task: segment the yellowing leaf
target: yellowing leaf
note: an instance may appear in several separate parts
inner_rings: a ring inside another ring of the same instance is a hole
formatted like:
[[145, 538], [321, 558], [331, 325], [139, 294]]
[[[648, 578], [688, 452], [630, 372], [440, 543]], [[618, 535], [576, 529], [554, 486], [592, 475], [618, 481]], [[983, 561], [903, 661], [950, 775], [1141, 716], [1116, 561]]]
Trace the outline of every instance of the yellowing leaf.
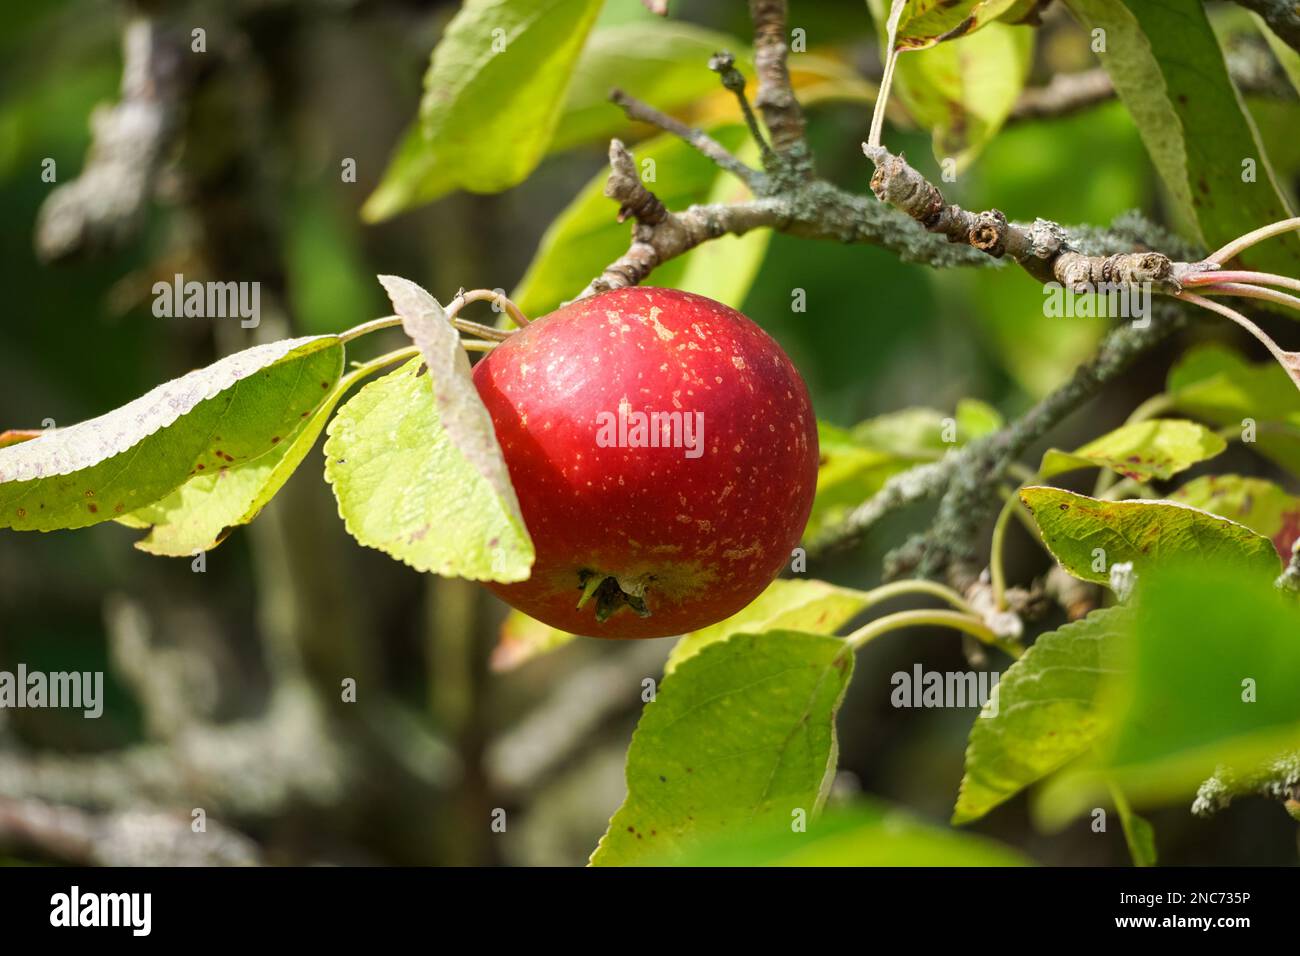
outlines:
[[1173, 493], [1171, 499], [1237, 522], [1272, 540], [1280, 558], [1289, 559], [1293, 545], [1300, 536], [1300, 497], [1288, 493], [1272, 482], [1264, 479], [1234, 475], [1208, 475], [1192, 480]]
[[499, 672], [511, 670], [536, 657], [558, 649], [573, 641], [577, 636], [538, 621], [512, 608], [501, 626], [499, 640], [492, 652], [490, 661], [492, 669]]
[[1104, 467], [1140, 482], [1169, 478], [1199, 462], [1216, 456], [1226, 449], [1227, 443], [1220, 435], [1195, 422], [1173, 419], [1157, 419], [1126, 424], [1070, 453], [1052, 448], [1044, 455], [1039, 474], [1045, 478], [1081, 467]]
[[[535, 555], [512, 491], [503, 497], [474, 460], [458, 446], [443, 423], [430, 372], [418, 358], [398, 370], [365, 386], [341, 408], [327, 429], [325, 475], [333, 488], [348, 531], [362, 544], [383, 551], [421, 571], [478, 580], [515, 581], [527, 578]], [[472, 387], [472, 383], [453, 385], [443, 382], [439, 389]], [[476, 394], [463, 400], [479, 402]]]
[[1108, 585], [1110, 570], [1117, 563], [1132, 563], [1139, 577], [1160, 561], [1191, 555], [1207, 558], [1220, 557], [1235, 560], [1270, 580], [1280, 572], [1280, 563], [1272, 542], [1244, 526], [1189, 506], [1169, 501], [1105, 501], [1054, 488], [1037, 486], [1022, 489], [1021, 498], [1030, 510], [1049, 550], [1071, 574], [1081, 579]]
[[[901, 50], [920, 50], [970, 34], [990, 24], [1015, 5], [1018, 0], [906, 0], [899, 18], [894, 48]], [[891, 0], [878, 0], [887, 4]], [[878, 14], [877, 22], [883, 22]]]
[[675, 645], [665, 666], [665, 673], [669, 674], [706, 647], [738, 633], [759, 634], [774, 630], [791, 630], [817, 634], [831, 634], [871, 604], [867, 592], [834, 586], [817, 579], [776, 579], [748, 606], [736, 614], [716, 624], [683, 636]]

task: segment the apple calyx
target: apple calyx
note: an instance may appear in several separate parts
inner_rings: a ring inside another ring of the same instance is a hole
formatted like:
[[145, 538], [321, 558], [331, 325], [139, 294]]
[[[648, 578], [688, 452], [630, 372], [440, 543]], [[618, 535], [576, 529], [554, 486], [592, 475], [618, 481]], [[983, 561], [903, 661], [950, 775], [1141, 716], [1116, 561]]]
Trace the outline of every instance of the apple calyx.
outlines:
[[640, 617], [649, 617], [651, 613], [645, 601], [646, 581], [639, 579], [627, 579], [593, 570], [584, 570], [579, 573], [579, 587], [583, 592], [577, 604], [577, 609], [582, 609], [591, 599], [596, 598], [595, 615], [598, 623], [603, 623], [622, 608], [629, 608]]

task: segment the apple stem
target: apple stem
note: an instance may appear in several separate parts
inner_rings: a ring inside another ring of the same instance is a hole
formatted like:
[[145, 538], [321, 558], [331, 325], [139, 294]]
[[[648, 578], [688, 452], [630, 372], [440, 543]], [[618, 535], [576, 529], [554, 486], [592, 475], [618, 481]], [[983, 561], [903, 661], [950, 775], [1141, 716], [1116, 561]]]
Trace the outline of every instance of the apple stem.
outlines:
[[919, 594], [935, 597], [946, 602], [958, 611], [973, 615], [977, 614], [973, 606], [966, 601], [957, 591], [938, 582], [922, 579], [907, 579], [887, 583], [865, 592], [866, 609], [898, 596]]
[[401, 317], [390, 315], [360, 324], [340, 334], [340, 340], [345, 344], [372, 332], [400, 325]]
[[1221, 264], [1253, 246], [1272, 237], [1291, 231], [1300, 230], [1300, 217], [1294, 217], [1267, 225], [1236, 238], [1225, 245], [1208, 257], [1205, 261]]
[[1276, 274], [1252, 271], [1213, 270], [1202, 272], [1195, 272], [1181, 278], [1181, 283], [1185, 288], [1231, 282], [1247, 283], [1264, 286], [1280, 286], [1300, 291], [1300, 279]]
[[846, 644], [855, 651], [873, 639], [891, 631], [911, 627], [930, 626], [951, 628], [973, 636], [987, 645], [999, 648], [1013, 658], [1019, 658], [1024, 651], [1021, 647], [1000, 637], [981, 620], [972, 614], [949, 610], [908, 610], [894, 613], [875, 620], [854, 631], [845, 637]]
[[447, 310], [449, 317], [454, 317], [466, 304], [479, 301], [490, 301], [501, 311], [505, 311], [520, 328], [527, 326], [531, 321], [515, 303], [498, 290], [478, 289], [466, 292], [462, 289], [448, 305]]
[[[1300, 353], [1283, 350], [1255, 323], [1240, 312], [1221, 303], [1195, 294], [1184, 291], [1177, 294], [1176, 298], [1215, 312], [1228, 318], [1243, 328], [1263, 344], [1287, 373], [1294, 383], [1300, 388]], [[1264, 297], [1256, 294], [1272, 290], [1255, 289], [1251, 293], [1252, 297]], [[1231, 293], [1239, 296], [1245, 293]]]
[[[467, 292], [462, 289], [445, 308], [448, 319], [456, 329], [492, 343], [506, 341], [514, 330], [504, 329], [459, 318], [458, 313], [468, 304], [479, 301], [492, 301], [520, 327], [528, 325], [531, 320], [509, 298], [494, 290], [478, 289]], [[365, 322], [340, 334], [340, 340], [345, 344], [367, 334], [400, 325], [402, 321], [400, 316], [390, 315]], [[489, 350], [463, 339], [463, 343], [471, 350], [484, 351]]]

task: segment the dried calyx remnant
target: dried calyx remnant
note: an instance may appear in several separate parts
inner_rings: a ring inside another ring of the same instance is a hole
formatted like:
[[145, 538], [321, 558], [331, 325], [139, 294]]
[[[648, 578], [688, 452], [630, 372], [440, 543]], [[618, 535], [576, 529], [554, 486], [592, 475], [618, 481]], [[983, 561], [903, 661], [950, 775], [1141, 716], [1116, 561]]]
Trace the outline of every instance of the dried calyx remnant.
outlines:
[[1159, 291], [1174, 294], [1181, 291], [1183, 277], [1218, 267], [1205, 262], [1176, 262], [1158, 251], [1136, 251], [1103, 256], [1089, 256], [1070, 248], [1065, 230], [1056, 223], [1040, 218], [1028, 225], [1013, 224], [999, 209], [973, 212], [947, 202], [938, 188], [899, 156], [881, 147], [864, 144], [863, 151], [875, 165], [870, 187], [878, 199], [908, 214], [929, 232], [945, 236], [949, 242], [969, 245], [997, 259], [1008, 255], [1041, 283], [1056, 282], [1079, 292], [1103, 284], [1130, 285], [1150, 284]]
[[640, 617], [649, 617], [651, 613], [645, 601], [645, 582], [622, 582], [618, 577], [584, 569], [579, 576], [581, 594], [577, 607], [581, 608], [589, 601], [595, 599], [595, 615], [598, 622], [603, 623], [623, 607], [629, 608]]

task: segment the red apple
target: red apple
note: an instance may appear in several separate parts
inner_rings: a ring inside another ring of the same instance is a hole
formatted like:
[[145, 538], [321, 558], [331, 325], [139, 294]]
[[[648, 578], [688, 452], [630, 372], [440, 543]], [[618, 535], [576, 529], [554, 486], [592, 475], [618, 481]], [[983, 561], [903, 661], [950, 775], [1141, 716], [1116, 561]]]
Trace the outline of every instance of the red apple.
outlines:
[[816, 424], [806, 386], [788, 357], [771, 337], [744, 315], [711, 299], [675, 290], [633, 286], [582, 299], [535, 321], [489, 353], [474, 369], [474, 381], [494, 424], [537, 556], [530, 578], [522, 583], [489, 585], [502, 599], [532, 617], [569, 632], [605, 638], [644, 638], [686, 633], [726, 618], [752, 601], [785, 566], [805, 527], [815, 492], [818, 462]]

